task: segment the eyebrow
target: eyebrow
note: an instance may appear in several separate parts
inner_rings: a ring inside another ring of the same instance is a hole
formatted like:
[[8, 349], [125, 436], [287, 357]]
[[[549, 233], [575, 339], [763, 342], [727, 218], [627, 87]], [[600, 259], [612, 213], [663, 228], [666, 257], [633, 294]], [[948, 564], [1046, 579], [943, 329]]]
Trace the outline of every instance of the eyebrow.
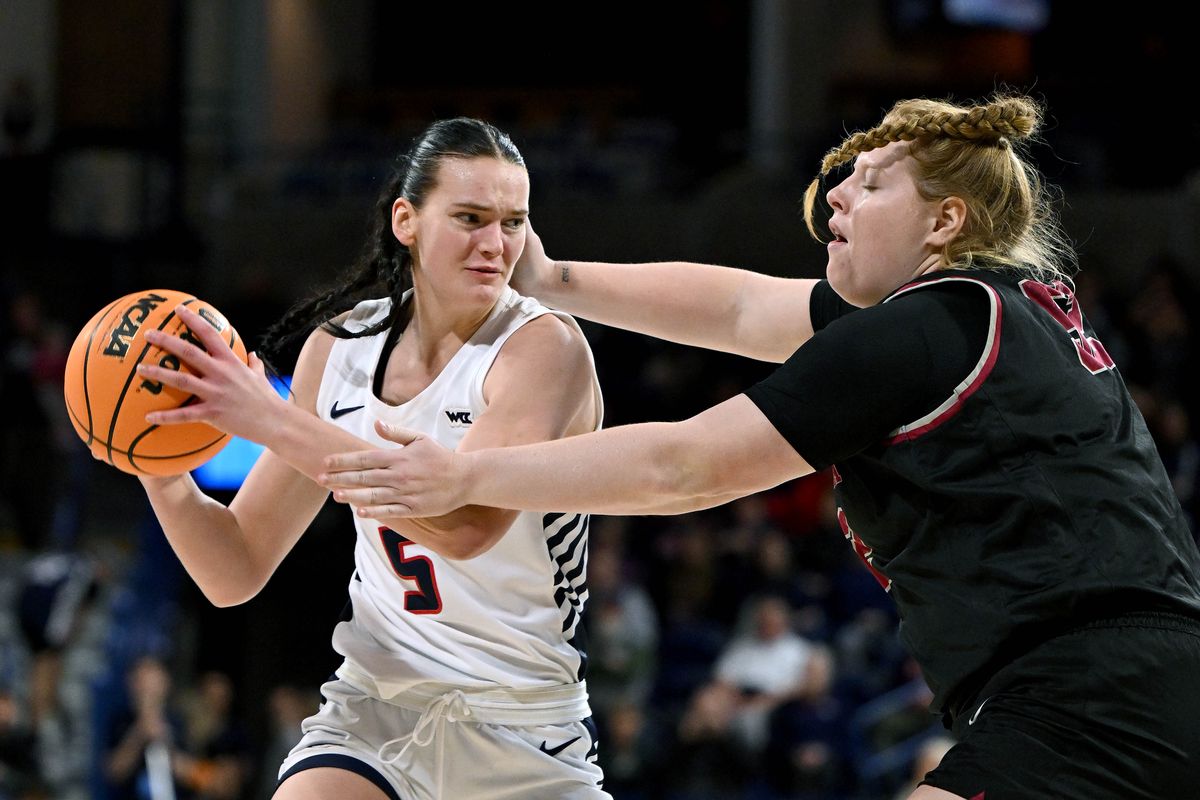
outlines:
[[[496, 206], [464, 201], [458, 201], [451, 204], [453, 207], [485, 212], [496, 211]], [[526, 208], [511, 209], [508, 213], [520, 216], [528, 216], [529, 210]]]

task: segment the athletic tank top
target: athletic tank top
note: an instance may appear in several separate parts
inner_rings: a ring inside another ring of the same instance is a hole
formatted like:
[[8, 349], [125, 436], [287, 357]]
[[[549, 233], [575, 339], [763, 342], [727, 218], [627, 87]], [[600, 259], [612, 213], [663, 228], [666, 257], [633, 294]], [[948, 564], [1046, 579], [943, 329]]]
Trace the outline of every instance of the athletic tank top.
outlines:
[[[410, 691], [435, 693], [449, 687], [484, 691], [498, 689], [548, 689], [583, 681], [586, 659], [580, 616], [587, 598], [586, 571], [589, 519], [585, 514], [521, 512], [503, 537], [487, 552], [470, 560], [448, 560], [372, 520], [353, 516], [356, 529], [355, 570], [349, 585], [352, 617], [336, 626], [332, 642], [360, 683], [365, 675], [383, 700]], [[483, 324], [421, 393], [399, 406], [388, 405], [373, 394], [374, 374], [380, 368], [387, 334], [336, 340], [329, 354], [317, 398], [318, 415], [378, 447], [396, 447], [374, 433], [375, 419], [424, 432], [448, 448], [455, 449], [484, 409], [483, 382], [503, 345], [521, 326], [549, 312], [579, 330], [573, 318], [552, 311], [508, 288]], [[350, 330], [362, 330], [388, 317], [391, 301], [368, 300], [357, 305], [343, 324]], [[603, 410], [593, 363], [592, 382], [599, 417]], [[550, 373], [542, 378], [548, 384], [556, 379]]]
[[1163, 610], [1200, 617], [1200, 557], [1146, 425], [1114, 364], [1083, 317], [1070, 287], [1061, 282], [1041, 283], [1012, 272], [979, 270], [931, 273], [897, 290], [885, 302], [902, 304], [906, 296], [950, 281], [975, 287], [988, 298], [987, 341], [973, 370], [940, 406], [835, 467], [835, 490], [842, 529], [896, 602], [901, 615], [900, 634], [934, 691], [933, 709], [955, 714], [995, 669], [1043, 640], [1090, 620], [1127, 611]]

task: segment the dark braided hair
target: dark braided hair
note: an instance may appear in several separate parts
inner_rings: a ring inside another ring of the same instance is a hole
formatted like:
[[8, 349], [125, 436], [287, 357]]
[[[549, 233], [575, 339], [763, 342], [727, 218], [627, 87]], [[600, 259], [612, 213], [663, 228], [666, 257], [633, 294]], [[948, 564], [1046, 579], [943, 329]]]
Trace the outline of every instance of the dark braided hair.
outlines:
[[[508, 135], [490, 124], [474, 118], [461, 117], [433, 123], [416, 141], [410, 150], [397, 158], [391, 174], [373, 209], [368, 240], [358, 263], [334, 284], [297, 303], [266, 331], [259, 348], [260, 356], [270, 365], [287, 347], [319, 326], [337, 338], [354, 338], [373, 335], [389, 330], [400, 321], [402, 296], [412, 285], [412, 256], [408, 248], [396, 239], [392, 230], [392, 208], [396, 198], [405, 197], [419, 210], [434, 187], [438, 169], [446, 158], [494, 158], [524, 167], [524, 160]], [[359, 330], [349, 330], [331, 319], [351, 308], [360, 300], [385, 294], [392, 300], [390, 314], [376, 325]]]

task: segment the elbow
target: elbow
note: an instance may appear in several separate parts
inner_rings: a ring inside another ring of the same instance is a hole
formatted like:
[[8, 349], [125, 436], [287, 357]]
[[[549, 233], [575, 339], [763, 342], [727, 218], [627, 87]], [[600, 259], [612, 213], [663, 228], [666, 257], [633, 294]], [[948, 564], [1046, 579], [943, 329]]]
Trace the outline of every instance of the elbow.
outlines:
[[[650, 497], [662, 500], [680, 501], [710, 494], [711, 467], [688, 451], [681, 443], [670, 441], [653, 454], [648, 463], [651, 473], [643, 484]], [[671, 423], [677, 427], [680, 423]]]
[[209, 584], [197, 584], [204, 596], [215, 608], [227, 608], [243, 604], [254, 598], [261, 591], [266, 581], [244, 581], [240, 583], [223, 583], [219, 585]]
[[681, 513], [710, 507], [728, 501], [736, 493], [740, 497], [737, 478], [703, 441], [697, 441], [703, 438], [691, 425], [691, 421], [667, 423], [673, 427], [670, 432], [644, 459], [648, 471], [642, 473], [634, 491], [639, 492], [650, 513]]

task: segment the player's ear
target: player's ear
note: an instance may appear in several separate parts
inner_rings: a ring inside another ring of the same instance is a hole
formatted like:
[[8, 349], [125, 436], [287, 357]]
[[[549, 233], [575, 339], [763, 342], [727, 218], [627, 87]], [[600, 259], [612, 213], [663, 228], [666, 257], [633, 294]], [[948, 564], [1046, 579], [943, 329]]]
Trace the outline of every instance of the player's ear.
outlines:
[[415, 242], [416, 224], [416, 209], [408, 198], [400, 197], [393, 202], [391, 218], [393, 234], [400, 243], [406, 246], [410, 246]]
[[942, 249], [957, 237], [963, 230], [967, 216], [967, 207], [965, 201], [956, 196], [950, 196], [942, 199], [938, 204], [931, 233], [928, 241], [936, 249]]

